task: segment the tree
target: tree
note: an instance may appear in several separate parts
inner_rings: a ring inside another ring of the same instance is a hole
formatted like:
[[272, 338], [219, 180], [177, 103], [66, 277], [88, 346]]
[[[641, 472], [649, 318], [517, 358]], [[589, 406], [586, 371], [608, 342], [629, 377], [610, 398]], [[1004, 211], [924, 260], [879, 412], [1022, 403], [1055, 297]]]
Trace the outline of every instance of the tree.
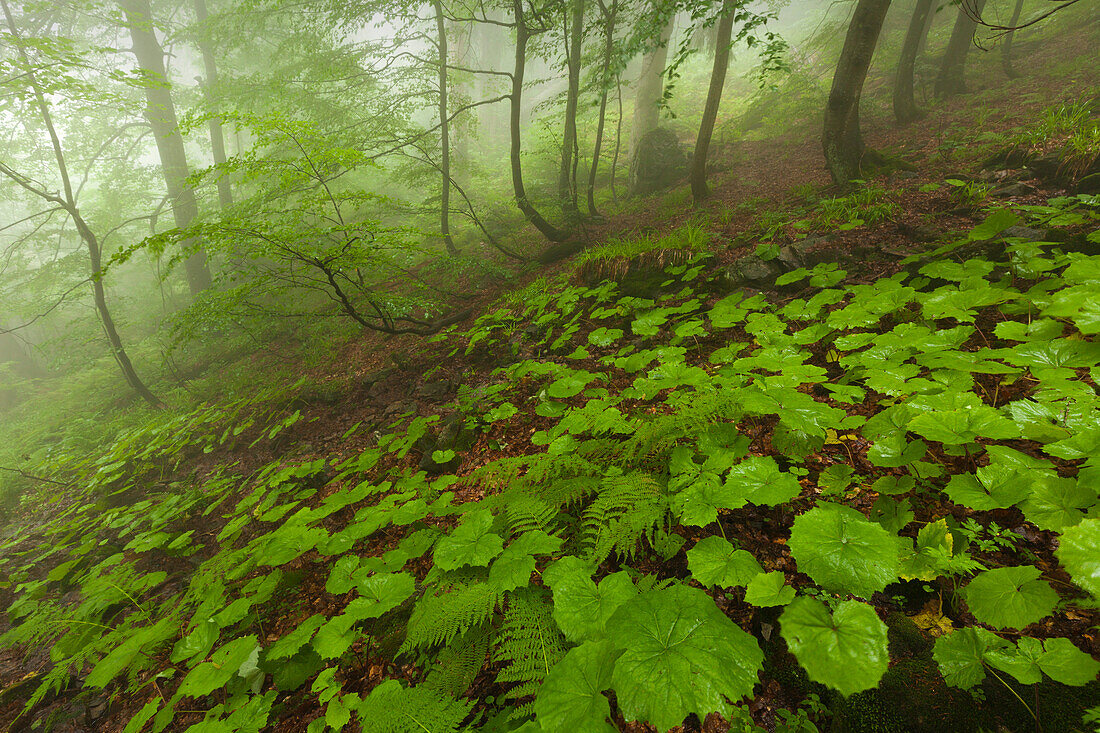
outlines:
[[[179, 128], [170, 86], [164, 63], [164, 52], [154, 32], [151, 12], [148, 0], [119, 0], [132, 41], [132, 50], [137, 60], [140, 72], [145, 79], [146, 117], [153, 131], [176, 228], [187, 229], [198, 214], [198, 205], [194, 192], [186, 183], [189, 173], [183, 141]], [[205, 254], [196, 241], [183, 242], [184, 248], [191, 252], [184, 261], [188, 285], [193, 296], [211, 287], [211, 277]]]
[[1007, 77], [1011, 79], [1020, 76], [1013, 66], [1012, 49], [1016, 27], [1019, 21], [1023, 8], [1024, 0], [1017, 0], [1012, 17], [1009, 23], [1009, 29], [1006, 33], [1002, 50], [1002, 67]]
[[653, 9], [655, 22], [659, 23], [660, 30], [657, 42], [646, 54], [643, 59], [636, 89], [631, 140], [631, 151], [636, 151], [639, 142], [644, 135], [657, 127], [664, 94], [664, 74], [667, 61], [668, 44], [672, 34], [675, 15], [658, 0], [654, 0]]
[[436, 25], [439, 62], [438, 77], [438, 106], [440, 121], [441, 153], [440, 163], [441, 183], [440, 222], [441, 231], [447, 251], [453, 254], [457, 251], [450, 229], [449, 217], [450, 209], [451, 176], [450, 143], [448, 111], [448, 51], [447, 36], [441, 0], [433, 0], [433, 7]]
[[738, 4], [735, 0], [724, 0], [717, 28], [715, 55], [709, 88], [691, 166], [690, 181], [694, 201], [697, 205], [710, 195], [706, 180], [706, 159], [722, 94], [729, 62], [730, 49], [735, 10]]
[[567, 219], [576, 219], [579, 215], [574, 156], [578, 146], [577, 131], [577, 111], [579, 99], [582, 43], [584, 26], [585, 4], [584, 0], [572, 0], [567, 4], [570, 10], [569, 29], [567, 40], [567, 73], [568, 79], [562, 151], [558, 185], [559, 197], [562, 203], [563, 212]]
[[842, 186], [859, 177], [866, 148], [860, 132], [859, 109], [861, 93], [889, 5], [891, 0], [859, 0], [852, 17], [838, 63], [825, 111], [823, 145], [827, 166], [835, 183]]
[[[598, 79], [600, 90], [600, 99], [596, 134], [587, 187], [587, 200], [589, 215], [595, 217], [600, 215], [595, 204], [594, 193], [604, 134], [609, 90], [612, 82], [612, 65], [615, 43], [615, 29], [619, 6], [618, 0], [612, 0], [610, 7], [602, 0], [597, 0], [603, 22], [604, 42], [601, 67]], [[612, 175], [612, 185], [614, 185], [614, 169]], [[621, 103], [621, 90], [619, 96]], [[619, 121], [621, 126], [621, 114]], [[617, 87], [617, 76], [615, 77]]]
[[0, 161], [0, 172], [23, 189], [42, 200], [61, 207], [72, 221], [88, 252], [93, 296], [96, 311], [111, 347], [111, 352], [129, 386], [144, 400], [151, 405], [159, 407], [163, 404], [152, 393], [138, 375], [125, 349], [107, 303], [102, 270], [102, 250], [97, 236], [82, 216], [70, 178], [66, 159], [47, 100], [26, 50], [7, 1], [0, 0], [8, 30], [18, 50], [19, 59], [25, 68], [24, 76], [31, 91], [35, 106], [49, 139], [57, 174], [63, 187], [61, 193], [53, 193], [31, 178], [16, 171]]
[[[214, 92], [218, 85], [218, 73], [213, 49], [205, 33], [205, 28], [209, 19], [206, 0], [195, 0], [196, 23], [200, 26], [197, 41], [204, 64], [205, 76], [202, 86], [207, 103], [213, 108]], [[222, 122], [218, 116], [211, 115], [208, 120], [208, 125], [213, 162], [217, 166], [223, 166], [227, 163]], [[217, 187], [219, 203], [222, 208], [232, 206], [233, 196], [228, 176], [222, 175], [217, 178]]]
[[966, 59], [987, 0], [960, 0], [958, 15], [934, 86], [935, 94], [939, 97], [950, 96], [966, 92], [965, 75], [965, 67]]
[[921, 45], [929, 30], [929, 19], [934, 11], [934, 0], [917, 0], [900, 55], [893, 96], [893, 107], [896, 120], [902, 125], [919, 119], [924, 115], [917, 107], [914, 96], [914, 80], [915, 64]]

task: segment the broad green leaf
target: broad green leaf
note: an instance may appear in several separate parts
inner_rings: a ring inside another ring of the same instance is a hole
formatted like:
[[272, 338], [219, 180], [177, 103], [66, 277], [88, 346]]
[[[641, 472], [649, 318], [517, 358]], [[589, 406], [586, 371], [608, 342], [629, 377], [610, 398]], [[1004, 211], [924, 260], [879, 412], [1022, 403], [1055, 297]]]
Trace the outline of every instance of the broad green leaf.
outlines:
[[228, 684], [241, 667], [255, 652], [259, 646], [256, 636], [250, 635], [233, 640], [224, 645], [212, 655], [211, 660], [194, 667], [182, 681], [178, 691], [181, 696], [202, 697]]
[[[1038, 667], [1056, 682], [1073, 686], [1082, 686], [1095, 681], [1100, 670], [1100, 662], [1082, 651], [1067, 638], [1056, 637], [1043, 640], [1045, 651], [1038, 659]], [[1021, 639], [1022, 646], [1025, 639]]]
[[682, 585], [645, 593], [623, 604], [607, 622], [609, 640], [623, 652], [615, 667], [613, 681], [620, 708], [627, 719], [648, 721], [663, 731], [680, 724], [688, 714], [695, 713], [703, 720], [711, 711], [727, 711], [726, 699], [736, 701], [753, 693], [763, 661], [763, 653], [752, 636], [736, 625], [717, 608], [711, 598], [701, 591]]
[[780, 616], [781, 632], [792, 652], [806, 671], [810, 679], [826, 685], [847, 696], [876, 686], [887, 668], [889, 661], [887, 646], [887, 628], [870, 605], [855, 601], [844, 601], [837, 606], [835, 613], [830, 614], [828, 607], [816, 599], [802, 597], [794, 600]]
[[501, 537], [491, 532], [493, 517], [489, 509], [476, 509], [469, 514], [461, 525], [449, 535], [439, 539], [435, 547], [434, 556], [435, 564], [443, 570], [453, 570], [466, 565], [481, 567], [485, 566], [503, 550], [503, 541]]
[[1060, 546], [1055, 552], [1059, 560], [1069, 573], [1075, 583], [1095, 597], [1100, 599], [1100, 519], [1086, 519], [1077, 525], [1066, 530], [1060, 538]]
[[343, 595], [356, 586], [355, 572], [359, 570], [360, 560], [356, 555], [346, 555], [339, 558], [331, 571], [325, 586], [326, 592], [336, 595]]
[[973, 579], [963, 591], [970, 610], [979, 621], [1000, 628], [1010, 627], [1020, 629], [1050, 614], [1059, 599], [1048, 583], [1039, 579], [1041, 574], [1038, 568], [1031, 566], [1016, 566], [984, 571]]
[[166, 616], [155, 624], [132, 631], [119, 645], [113, 647], [109, 653], [95, 665], [83, 683], [91, 687], [102, 688], [127, 669], [139, 654], [147, 655], [157, 646], [174, 636], [178, 629], [174, 619]]
[[1038, 662], [1043, 653], [1042, 642], [1037, 639], [1025, 637], [1020, 639], [1018, 647], [1010, 645], [986, 651], [983, 659], [992, 666], [1011, 675], [1022, 684], [1034, 684], [1041, 681], [1043, 675]]
[[576, 371], [565, 375], [549, 385], [547, 389], [547, 393], [551, 398], [558, 399], [566, 399], [574, 396], [580, 393], [592, 380], [596, 378], [596, 375], [585, 371]]
[[[947, 570], [946, 564], [953, 552], [953, 538], [945, 518], [927, 524], [919, 531], [911, 551], [903, 551], [901, 561], [899, 576], [907, 580], [916, 579], [930, 582]], [[901, 541], [908, 543], [907, 539]]]
[[792, 602], [795, 598], [796, 593], [793, 587], [785, 585], [785, 574], [776, 570], [775, 572], [760, 573], [748, 583], [745, 595], [745, 601], [755, 606], [762, 607], [783, 606]]
[[867, 598], [898, 578], [898, 547], [895, 537], [854, 509], [833, 503], [823, 503], [795, 519], [789, 542], [790, 552], [798, 564], [798, 568], [823, 587], [831, 591], [852, 593]]
[[761, 566], [748, 551], [735, 549], [724, 537], [710, 536], [701, 540], [686, 553], [689, 567], [693, 577], [705, 587], [717, 586], [722, 588], [747, 585], [750, 580], [762, 572]]
[[619, 653], [609, 641], [588, 641], [571, 650], [550, 670], [542, 684], [534, 704], [536, 718], [543, 731], [574, 731], [579, 733], [616, 732], [616, 728], [607, 721], [610, 716], [609, 700], [601, 693], [611, 687], [613, 669]]
[[938, 665], [946, 683], [952, 686], [967, 689], [979, 684], [985, 677], [985, 670], [983, 660], [988, 650], [996, 650], [1004, 648], [1008, 643], [987, 630], [975, 627], [967, 627], [938, 638], [935, 643], [933, 656]]
[[407, 599], [415, 591], [415, 578], [406, 572], [378, 574], [358, 581], [357, 590], [361, 597], [353, 600], [345, 610], [345, 613], [354, 615], [357, 620], [376, 618], [395, 608]]
[[489, 582], [504, 593], [529, 584], [531, 574], [536, 568], [535, 554], [548, 554], [556, 551], [561, 545], [561, 539], [536, 530], [524, 534], [514, 541], [493, 561], [489, 575]]
[[1020, 506], [1027, 519], [1042, 529], [1061, 532], [1080, 523], [1086, 516], [1085, 512], [1097, 503], [1096, 491], [1072, 478], [1064, 478], [1053, 476], [1034, 482], [1031, 494]]
[[554, 605], [553, 616], [566, 638], [573, 641], [602, 639], [607, 621], [622, 604], [636, 595], [637, 591], [626, 572], [615, 573], [603, 579], [598, 587], [592, 578], [592, 569], [589, 564], [574, 555], [557, 561], [543, 572], [543, 580], [553, 591]]
[[955, 409], [921, 413], [910, 422], [908, 428], [925, 438], [949, 445], [960, 445], [972, 442], [978, 437], [997, 439], [1011, 439], [1019, 436], [1019, 431], [1015, 424], [994, 408], [981, 404], [959, 406]]
[[306, 644], [310, 641], [314, 634], [326, 621], [326, 616], [319, 614], [314, 614], [302, 622], [293, 630], [273, 643], [268, 649], [265, 655], [266, 660], [276, 660], [288, 658], [294, 655]]
[[735, 509], [744, 506], [746, 501], [728, 488], [714, 472], [704, 471], [686, 480], [686, 485], [674, 495], [673, 504], [679, 514], [681, 522], [686, 525], [705, 526], [717, 520], [719, 509]]
[[600, 347], [607, 347], [612, 345], [623, 336], [623, 331], [619, 329], [610, 329], [603, 327], [599, 327], [588, 335], [588, 340], [592, 345]]
[[774, 459], [769, 457], [751, 457], [732, 467], [725, 482], [727, 488], [743, 499], [757, 505], [774, 506], [789, 501], [800, 493], [801, 487], [797, 479], [791, 474], [780, 470]]
[[970, 231], [968, 238], [973, 241], [979, 241], [991, 239], [1007, 229], [1020, 223], [1020, 217], [1008, 209], [1000, 209], [987, 216], [985, 220]]

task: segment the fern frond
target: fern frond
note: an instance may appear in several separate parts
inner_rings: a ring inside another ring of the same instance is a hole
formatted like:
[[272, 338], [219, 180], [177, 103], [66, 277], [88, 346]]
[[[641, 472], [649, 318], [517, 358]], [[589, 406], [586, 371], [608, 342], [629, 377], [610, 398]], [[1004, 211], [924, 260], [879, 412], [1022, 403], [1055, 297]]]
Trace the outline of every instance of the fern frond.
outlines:
[[586, 509], [582, 517], [582, 545], [587, 549], [590, 559], [601, 562], [613, 551], [630, 558], [636, 551], [638, 541], [662, 521], [667, 511], [667, 504], [661, 482], [653, 475], [638, 470], [629, 474], [608, 476], [602, 481], [598, 495]]
[[[497, 683], [511, 686], [503, 699], [513, 702], [534, 695], [551, 668], [565, 655], [564, 639], [551, 615], [552, 607], [544, 590], [532, 587], [510, 594], [493, 659], [506, 665], [497, 676]], [[516, 719], [530, 714], [533, 701], [516, 706], [511, 717]]]
[[404, 653], [418, 649], [425, 649], [450, 642], [453, 638], [485, 623], [495, 611], [501, 599], [499, 591], [485, 581], [460, 582], [422, 597], [417, 603], [408, 622], [405, 639], [398, 653]]
[[485, 664], [491, 637], [490, 625], [484, 624], [455, 637], [451, 641], [438, 655], [435, 663], [428, 672], [425, 682], [426, 686], [451, 697], [460, 697], [467, 691], [474, 679]]
[[387, 680], [374, 688], [357, 708], [363, 733], [445, 733], [455, 733], [468, 715], [474, 701], [455, 700], [425, 686], [405, 688], [396, 680]]

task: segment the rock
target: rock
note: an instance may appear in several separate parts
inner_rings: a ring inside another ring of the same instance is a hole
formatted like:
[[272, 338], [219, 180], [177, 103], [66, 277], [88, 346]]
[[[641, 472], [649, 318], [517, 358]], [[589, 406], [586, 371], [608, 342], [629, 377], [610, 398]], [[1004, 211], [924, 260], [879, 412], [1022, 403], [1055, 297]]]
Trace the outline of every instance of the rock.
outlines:
[[1063, 179], [1063, 170], [1064, 162], [1060, 153], [1056, 152], [1052, 152], [1031, 159], [1027, 164], [1027, 168], [1037, 177], [1045, 181], [1057, 182]]
[[396, 401], [387, 406], [384, 412], [384, 416], [389, 417], [410, 413], [415, 413], [417, 409], [416, 403], [408, 400]]
[[1035, 191], [1033, 187], [1021, 182], [1017, 182], [1011, 184], [1005, 185], [995, 189], [991, 192], [992, 196], [1004, 198], [1019, 197], [1029, 195]]
[[1010, 147], [997, 152], [982, 162], [982, 167], [997, 170], [1002, 170], [1017, 169], [1025, 167], [1029, 163], [1030, 156], [1027, 151], [1014, 147]]
[[[462, 454], [471, 448], [476, 438], [476, 432], [466, 425], [466, 416], [458, 412], [444, 419], [436, 433], [429, 433], [418, 440], [414, 447], [421, 453], [419, 469], [433, 475], [456, 471], [462, 462]], [[433, 457], [434, 451], [454, 451], [455, 455], [450, 461], [441, 464], [436, 462]]]
[[659, 127], [647, 133], [639, 140], [630, 169], [630, 190], [633, 195], [644, 195], [667, 188], [675, 183], [687, 173], [689, 161], [682, 145], [673, 132], [666, 128]]
[[369, 389], [379, 383], [384, 381], [396, 372], [396, 369], [392, 367], [387, 367], [367, 373], [358, 380], [362, 389]]
[[437, 381], [424, 383], [416, 389], [416, 395], [418, 398], [432, 401], [438, 401], [442, 399], [454, 389], [454, 384], [448, 380], [444, 379]]
[[775, 260], [764, 260], [756, 255], [749, 255], [737, 261], [727, 268], [718, 278], [725, 289], [731, 290], [748, 285], [766, 285], [773, 284], [776, 277], [784, 272], [783, 266]]
[[831, 240], [828, 236], [811, 236], [782, 247], [777, 259], [788, 269], [796, 269], [800, 267], [811, 267], [833, 258], [825, 253], [814, 253], [810, 251]]
[[1078, 194], [1100, 194], [1100, 171], [1086, 176], [1078, 181], [1075, 189]]
[[1045, 232], [1041, 230], [1020, 226], [1013, 226], [1003, 231], [1000, 236], [1001, 239], [1018, 238], [1029, 241], [1047, 241]]

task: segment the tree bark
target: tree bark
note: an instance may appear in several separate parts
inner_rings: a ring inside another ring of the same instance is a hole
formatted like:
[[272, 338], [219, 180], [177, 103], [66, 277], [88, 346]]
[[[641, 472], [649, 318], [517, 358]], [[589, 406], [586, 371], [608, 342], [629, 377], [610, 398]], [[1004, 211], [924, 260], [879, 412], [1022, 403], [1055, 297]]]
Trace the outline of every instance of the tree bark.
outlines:
[[914, 78], [915, 64], [919, 49], [929, 28], [928, 20], [933, 12], [934, 0], [918, 0], [907, 33], [900, 56], [893, 95], [893, 107], [897, 123], [906, 124], [921, 118], [923, 114], [917, 107], [914, 96]]
[[[27, 69], [27, 76], [44, 126], [49, 136], [63, 189], [63, 194], [52, 194], [35, 188], [25, 180], [15, 177], [16, 182], [43, 198], [64, 208], [73, 220], [79, 234], [88, 249], [93, 298], [96, 310], [111, 347], [111, 352], [127, 383], [143, 400], [155, 407], [162, 407], [163, 403], [151, 392], [138, 375], [124, 347], [107, 304], [102, 274], [102, 252], [98, 239], [82, 217], [77, 205], [60, 140], [57, 134], [46, 99], [23, 46], [18, 44], [19, 54]], [[19, 33], [6, 0], [0, 0], [8, 28], [13, 38], [19, 39]]]
[[567, 59], [568, 82], [561, 163], [559, 172], [558, 191], [563, 211], [567, 219], [575, 219], [579, 217], [578, 199], [573, 156], [578, 143], [577, 128], [577, 112], [579, 97], [581, 62], [585, 4], [583, 0], [572, 0]]
[[525, 189], [522, 172], [521, 147], [522, 95], [526, 57], [526, 50], [530, 35], [530, 30], [527, 25], [523, 5], [524, 0], [513, 0], [513, 7], [516, 31], [515, 63], [512, 78], [512, 90], [510, 96], [510, 163], [513, 187], [517, 205], [529, 222], [534, 226], [551, 242], [561, 242], [568, 238], [568, 233], [550, 224], [529, 201]]
[[432, 4], [435, 14], [439, 57], [438, 88], [441, 143], [441, 188], [440, 221], [441, 233], [448, 253], [455, 254], [457, 250], [451, 234], [449, 218], [451, 181], [450, 162], [450, 140], [448, 114], [448, 85], [447, 81], [448, 45], [441, 0], [433, 0]]
[[[216, 62], [213, 49], [200, 31], [198, 45], [203, 60], [206, 77], [203, 86], [204, 96], [212, 112], [214, 105], [214, 91], [217, 87], [218, 77]], [[224, 166], [227, 161], [223, 129], [221, 119], [212, 115], [208, 121], [208, 125], [213, 162], [217, 166]], [[233, 196], [228, 176], [223, 173], [217, 178], [217, 189], [220, 208], [225, 209], [233, 205]], [[208, 12], [205, 0], [195, 0], [196, 21], [202, 26], [208, 22]]]
[[[667, 60], [668, 44], [671, 38], [675, 16], [670, 16], [661, 31], [659, 44], [645, 56], [639, 77], [635, 99], [631, 143], [632, 155], [637, 149], [638, 143], [643, 136], [658, 126], [660, 107], [664, 91], [664, 73]], [[660, 7], [660, 0], [655, 0], [654, 7]]]
[[935, 95], [942, 97], [965, 93], [967, 90], [965, 82], [965, 67], [966, 59], [978, 25], [978, 20], [988, 0], [962, 0], [957, 18], [935, 84]]
[[834, 77], [825, 112], [823, 136], [823, 147], [827, 165], [834, 182], [842, 186], [859, 177], [861, 164], [865, 149], [859, 126], [859, 107], [861, 94], [890, 0], [859, 0], [852, 18]]
[[[1013, 65], [1012, 54], [1012, 47], [1014, 39], [1015, 30], [1009, 30], [1006, 35], [1004, 41], [1004, 45], [1002, 49], [1002, 63], [1003, 69], [1007, 77], [1011, 79], [1017, 78], [1019, 74], [1015, 69]], [[1019, 21], [1023, 8], [1024, 0], [1017, 0], [1012, 17], [1007, 26], [1014, 29]]]
[[594, 200], [594, 192], [604, 135], [607, 105], [611, 80], [610, 72], [614, 47], [614, 32], [618, 9], [618, 0], [613, 0], [610, 8], [601, 0], [597, 0], [603, 17], [605, 34], [604, 39], [603, 58], [600, 81], [601, 91], [597, 128], [587, 187], [587, 203], [590, 217], [600, 216]]
[[[153, 131], [176, 226], [181, 229], [188, 227], [197, 215], [198, 207], [194, 191], [186, 185], [189, 170], [164, 63], [164, 52], [154, 33], [150, 8], [148, 0], [119, 0], [125, 15], [139, 69], [145, 77], [146, 117]], [[194, 251], [185, 261], [186, 276], [191, 293], [195, 295], [210, 287], [212, 283], [204, 252], [191, 240], [183, 244]]]
[[721, 99], [729, 63], [730, 48], [736, 0], [724, 0], [721, 15], [717, 25], [715, 53], [711, 78], [704, 110], [701, 121], [691, 165], [690, 182], [694, 203], [698, 205], [709, 196], [710, 192], [706, 180], [706, 168], [707, 156]]

